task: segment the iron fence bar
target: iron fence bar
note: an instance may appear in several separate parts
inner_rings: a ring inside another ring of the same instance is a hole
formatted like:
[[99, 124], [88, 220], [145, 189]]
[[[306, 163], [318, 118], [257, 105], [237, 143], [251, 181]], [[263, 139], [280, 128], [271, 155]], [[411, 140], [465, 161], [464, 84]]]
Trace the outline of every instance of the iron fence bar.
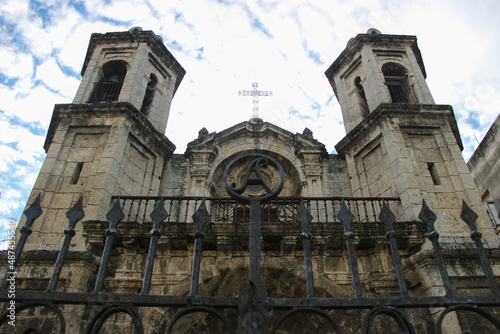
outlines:
[[192, 296], [196, 296], [198, 293], [198, 286], [199, 282], [200, 268], [202, 252], [202, 245], [204, 237], [203, 231], [205, 226], [211, 219], [206, 207], [205, 201], [202, 202], [195, 213], [192, 217], [195, 223], [197, 228], [195, 234], [194, 232], [195, 246], [193, 260], [190, 294]]
[[376, 211], [374, 203], [374, 201], [370, 201], [372, 209], [373, 217], [376, 218]]
[[357, 201], [354, 202], [355, 211], [357, 218], [359, 222], [362, 222], [361, 215], [359, 209], [359, 205]]
[[[141, 202], [140, 200], [139, 212], [141, 207], [142, 207], [143, 201], [146, 201], [143, 213], [142, 222], [145, 222], [146, 221], [147, 209], [149, 200], [142, 200]], [[155, 203], [157, 201], [153, 202]], [[152, 205], [156, 206], [155, 205], [155, 204]]]
[[366, 204], [366, 201], [364, 200], [361, 202], [363, 203], [363, 207], [365, 214], [366, 222], [369, 222], [370, 220], [370, 216], [369, 216]]
[[168, 217], [169, 221], [170, 221], [171, 214], [172, 216], [172, 211], [174, 200], [169, 200], [169, 206], [168, 215], [169, 219]]
[[146, 266], [144, 277], [141, 289], [141, 294], [148, 295], [150, 287], [156, 254], [158, 240], [161, 236], [160, 226], [163, 221], [168, 218], [168, 214], [164, 207], [164, 200], [160, 199], [152, 213], [150, 215], [153, 221], [153, 227], [150, 233], [151, 237]]
[[[271, 221], [271, 205], [269, 202], [267, 205], [267, 223], [270, 223]], [[279, 205], [278, 204], [277, 202], [275, 206]]]
[[76, 235], [75, 228], [78, 221], [82, 219], [85, 215], [83, 211], [83, 204], [82, 202], [83, 196], [81, 196], [75, 205], [66, 213], [69, 223], [67, 227], [64, 231], [65, 236], [60, 250], [57, 258], [53, 273], [49, 282], [47, 291], [52, 292], [56, 289], [57, 283], [64, 264], [67, 253], [72, 239]]
[[119, 198], [113, 206], [106, 216], [110, 223], [109, 227], [106, 231], [106, 239], [96, 282], [94, 293], [101, 293], [104, 283], [107, 268], [109, 260], [109, 256], [114, 242], [114, 237], [118, 234], [116, 229], [119, 222], [125, 217], [121, 208]]
[[[7, 291], [0, 291], [0, 302], [7, 302], [13, 299], [17, 302], [31, 301], [36, 302], [44, 301], [59, 304], [87, 304], [104, 305], [111, 302], [116, 303], [133, 305], [137, 307], [181, 307], [190, 305], [220, 308], [236, 309], [238, 305], [238, 297], [188, 296], [144, 295], [137, 294], [85, 293], [61, 292], [56, 291], [49, 293], [39, 290], [21, 290], [16, 290], [15, 298], [10, 298]], [[483, 295], [475, 296], [465, 295], [463, 296], [409, 296], [404, 298], [396, 296], [382, 297], [340, 298], [267, 298], [268, 302], [273, 305], [274, 309], [291, 309], [300, 305], [306, 307], [318, 307], [324, 309], [370, 309], [376, 306], [392, 306], [400, 308], [428, 308], [447, 307], [455, 305], [469, 305], [475, 307], [500, 307], [500, 301], [497, 295]]]
[[328, 210], [327, 205], [327, 201], [323, 201], [323, 207], [325, 214], [325, 220], [327, 224], [329, 221]]
[[28, 237], [32, 232], [31, 228], [33, 223], [43, 212], [40, 205], [41, 201], [41, 193], [39, 193], [35, 200], [28, 209], [23, 212], [26, 217], [26, 221], [24, 226], [20, 230], [20, 236], [15, 249], [14, 253], [14, 257], [12, 260], [12, 251], [8, 248], [8, 257], [7, 270], [0, 286], [0, 290], [4, 290], [7, 289], [10, 280], [12, 280], [16, 273], [16, 267], [19, 259], [23, 250]]
[[[127, 220], [131, 220], [130, 219], [132, 215], [132, 211], [133, 205], [134, 202], [133, 199], [130, 199], [130, 203], [129, 207]], [[125, 208], [126, 203], [127, 199], [123, 199], [123, 206], [121, 207]]]
[[467, 205], [465, 201], [462, 201], [462, 209], [460, 217], [467, 223], [471, 231], [471, 237], [475, 243], [479, 254], [480, 260], [488, 282], [490, 288], [492, 292], [496, 295], [500, 295], [500, 291], [497, 284], [491, 268], [491, 266], [487, 257], [481, 240], [482, 234], [477, 228], [476, 222], [478, 215]]
[[408, 295], [408, 291], [403, 272], [401, 260], [399, 253], [396, 236], [397, 237], [396, 233], [394, 230], [394, 222], [396, 217], [384, 202], [382, 210], [378, 218], [385, 224], [387, 231], [386, 236], [389, 241], [392, 256], [401, 296], [406, 298]]
[[354, 216], [350, 210], [347, 207], [343, 200], [341, 210], [338, 215], [343, 225], [344, 229], [344, 238], [346, 242], [347, 253], [348, 257], [349, 266], [351, 273], [351, 278], [353, 283], [354, 295], [356, 299], [362, 297], [361, 287], [357, 262], [354, 245], [354, 234], [351, 228], [351, 224], [354, 218]]
[[446, 295], [449, 296], [453, 296], [454, 294], [453, 289], [448, 273], [440, 246], [439, 241], [439, 233], [435, 229], [434, 224], [438, 216], [428, 207], [424, 199], [422, 202], [422, 208], [419, 217], [426, 225], [429, 233], [427, 238], [431, 241], [442, 280]]
[[304, 261], [306, 278], [307, 298], [314, 298], [314, 286], [312, 266], [311, 243], [311, 235], [309, 231], [309, 224], [313, 218], [310, 213], [305, 206], [304, 202], [301, 200], [300, 205], [296, 219], [301, 225], [302, 232], [301, 233], [301, 237], [303, 245]]
[[260, 199], [252, 200], [250, 202], [250, 232], [249, 249], [250, 253], [249, 280], [255, 286], [256, 292], [257, 299], [267, 299], [267, 291], [265, 283], [261, 275], [261, 216]]
[[[333, 222], [336, 222], [338, 218], [337, 215], [335, 208], [335, 204], [334, 200], [331, 200], [333, 212], [332, 210], [333, 220]], [[343, 203], [343, 200], [342, 201]]]

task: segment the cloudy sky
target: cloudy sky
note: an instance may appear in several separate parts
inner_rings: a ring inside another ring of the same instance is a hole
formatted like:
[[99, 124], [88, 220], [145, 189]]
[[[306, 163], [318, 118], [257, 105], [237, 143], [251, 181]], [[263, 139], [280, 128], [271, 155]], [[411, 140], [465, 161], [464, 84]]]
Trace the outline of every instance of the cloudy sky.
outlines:
[[10, 219], [18, 221], [45, 155], [42, 147], [54, 104], [71, 102], [81, 79], [80, 74], [90, 34], [96, 32], [125, 31], [136, 25], [154, 31], [162, 37], [167, 47], [187, 71], [173, 102], [166, 134], [177, 147], [176, 153], [183, 153], [188, 142], [196, 138], [201, 127], [217, 132], [252, 117], [252, 98], [238, 96], [238, 90], [251, 89], [251, 82], [259, 82], [259, 89], [273, 91], [273, 96], [260, 99], [260, 117], [294, 133], [308, 127], [330, 152], [334, 152], [334, 145], [345, 135], [339, 105], [323, 73], [342, 51], [350, 38], [372, 27], [379, 29], [382, 33], [416, 35], [428, 75], [427, 81], [436, 103], [453, 105], [465, 146], [464, 157], [468, 159], [498, 114], [500, 102], [500, 67], [497, 62], [500, 51], [500, 0], [420, 0], [416, 1], [314, 0], [255, 0], [145, 0], [48, 0], [38, 1], [16, 0], [0, 0], [0, 238]]

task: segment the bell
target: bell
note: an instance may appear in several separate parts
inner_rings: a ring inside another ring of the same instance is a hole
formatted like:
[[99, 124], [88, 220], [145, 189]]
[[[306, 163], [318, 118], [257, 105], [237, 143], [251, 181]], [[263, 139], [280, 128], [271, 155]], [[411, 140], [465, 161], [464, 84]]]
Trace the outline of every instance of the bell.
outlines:
[[116, 75], [111, 76], [109, 80], [107, 81], [114, 82], [122, 82], [122, 77], [120, 75], [114, 74]]

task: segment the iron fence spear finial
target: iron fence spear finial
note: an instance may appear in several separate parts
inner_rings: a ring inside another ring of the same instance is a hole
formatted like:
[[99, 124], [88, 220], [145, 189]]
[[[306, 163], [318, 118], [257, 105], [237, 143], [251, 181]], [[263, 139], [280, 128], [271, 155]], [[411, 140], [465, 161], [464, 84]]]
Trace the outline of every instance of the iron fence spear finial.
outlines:
[[494, 276], [488, 259], [481, 240], [482, 235], [480, 231], [478, 231], [476, 222], [478, 218], [478, 216], [467, 204], [463, 199], [462, 204], [462, 210], [460, 215], [461, 219], [465, 221], [468, 225], [471, 231], [471, 237], [475, 243], [479, 254], [480, 260], [488, 282], [490, 288], [493, 293], [500, 296], [500, 291], [497, 284]]
[[298, 212], [295, 219], [300, 223], [302, 228], [301, 237], [303, 244], [304, 256], [305, 270], [306, 276], [307, 298], [314, 298], [314, 286], [312, 266], [311, 241], [312, 236], [309, 231], [309, 224], [313, 218], [309, 211], [307, 209], [303, 200], [301, 200]]
[[400, 292], [402, 297], [408, 297], [408, 291], [403, 272], [401, 259], [399, 253], [396, 237], [396, 233], [394, 229], [394, 224], [396, 217], [392, 211], [390, 210], [385, 201], [384, 200], [382, 210], [378, 218], [385, 224], [387, 230], [386, 237], [388, 238], [396, 274], [397, 276]]
[[109, 228], [105, 231], [106, 239], [99, 270], [95, 288], [93, 293], [101, 293], [104, 283], [107, 268], [109, 260], [110, 253], [113, 246], [115, 236], [118, 234], [116, 229], [118, 224], [125, 216], [123, 213], [120, 203], [120, 199], [117, 199], [114, 204], [112, 208], [106, 216], [110, 223]]
[[26, 221], [24, 226], [20, 230], [20, 236], [15, 249], [14, 254], [14, 259], [9, 261], [7, 266], [7, 270], [0, 286], [0, 290], [6, 290], [9, 283], [8, 280], [15, 275], [16, 269], [17, 264], [23, 250], [28, 237], [32, 232], [31, 228], [33, 223], [43, 212], [41, 205], [41, 193], [39, 193], [34, 202], [31, 204], [29, 208], [24, 211], [24, 215], [26, 216]]
[[85, 215], [83, 209], [83, 197], [82, 195], [72, 208], [66, 213], [69, 223], [67, 227], [64, 231], [65, 237], [56, 261], [56, 264], [51, 279], [50, 279], [47, 291], [52, 293], [56, 288], [57, 284], [62, 268], [64, 264], [67, 253], [72, 239], [76, 234], [75, 229], [77, 222], [81, 220]]
[[141, 295], [148, 295], [149, 292], [156, 253], [158, 240], [161, 236], [160, 226], [163, 221], [169, 216], [164, 207], [164, 200], [162, 197], [150, 215], [153, 221], [153, 228], [150, 232], [151, 236], [147, 262], [143, 282], [141, 289]]
[[351, 272], [353, 284], [354, 294], [356, 298], [362, 297], [362, 294], [360, 281], [354, 245], [354, 235], [351, 228], [351, 224], [355, 217], [352, 213], [348, 208], [344, 200], [342, 200], [341, 209], [337, 216], [341, 221], [343, 225], [344, 229], [344, 238], [346, 242], [348, 257], [349, 265]]
[[453, 296], [454, 294], [450, 279], [447, 270], [442, 252], [440, 246], [438, 239], [439, 239], [439, 233], [435, 229], [434, 224], [437, 218], [437, 216], [428, 206], [425, 200], [422, 200], [422, 207], [418, 217], [426, 224], [428, 231], [428, 238], [432, 243], [438, 266], [445, 290], [446, 296]]
[[192, 272], [192, 276], [190, 293], [192, 296], [197, 295], [198, 291], [200, 268], [202, 252], [202, 245], [204, 237], [203, 231], [205, 226], [211, 219], [206, 206], [205, 200], [203, 200], [195, 213], [192, 217], [196, 225], [196, 232], [194, 233], [195, 243]]

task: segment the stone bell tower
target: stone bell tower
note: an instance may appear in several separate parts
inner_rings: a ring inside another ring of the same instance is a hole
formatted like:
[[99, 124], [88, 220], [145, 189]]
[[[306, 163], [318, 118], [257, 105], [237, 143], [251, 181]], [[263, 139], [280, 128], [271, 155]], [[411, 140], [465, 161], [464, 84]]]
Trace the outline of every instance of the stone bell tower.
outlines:
[[[116, 32], [101, 34], [92, 34], [82, 71], [82, 81], [72, 104], [56, 104], [44, 146], [47, 155], [28, 202], [32, 201], [41, 192], [43, 214], [33, 229], [31, 248], [54, 249], [61, 240], [61, 233], [67, 225], [65, 214], [83, 194], [85, 220], [104, 220], [113, 195], [155, 196], [159, 194], [161, 174], [165, 163], [176, 148], [164, 135], [168, 119], [171, 101], [184, 75], [185, 71], [163, 44], [161, 37], [137, 27], [125, 32]], [[85, 249], [80, 223], [77, 230], [74, 250]]]
[[[435, 104], [425, 80], [426, 73], [416, 36], [381, 34], [377, 29], [371, 29], [365, 34], [359, 34], [348, 42], [346, 48], [325, 73], [341, 106], [346, 135], [336, 146], [337, 153], [346, 158], [353, 196], [394, 196], [402, 199], [398, 214], [402, 220], [411, 221], [417, 220], [423, 198], [435, 210], [440, 211], [440, 219], [436, 224], [442, 235], [456, 235], [462, 231], [467, 235], [460, 222], [455, 219], [460, 213], [462, 198], [477, 212], [482, 213], [476, 188], [461, 153], [463, 148], [452, 106]], [[489, 228], [485, 219], [479, 219], [485, 230]]]

